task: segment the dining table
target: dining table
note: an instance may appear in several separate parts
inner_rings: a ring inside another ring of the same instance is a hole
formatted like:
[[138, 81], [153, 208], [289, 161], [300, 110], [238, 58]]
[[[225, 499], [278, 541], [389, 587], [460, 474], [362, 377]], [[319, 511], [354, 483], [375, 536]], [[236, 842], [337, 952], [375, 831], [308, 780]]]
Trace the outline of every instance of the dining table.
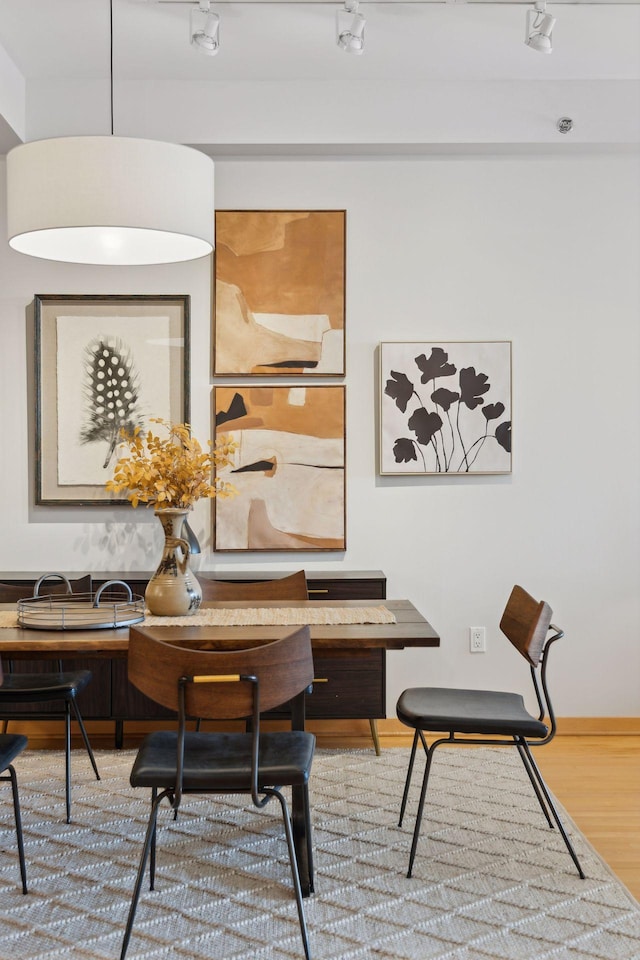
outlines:
[[[417, 647], [438, 647], [440, 636], [409, 599], [386, 599], [378, 602], [355, 600], [261, 601], [258, 606], [255, 602], [205, 602], [193, 617], [170, 618], [148, 617], [131, 627], [171, 644], [210, 650], [246, 649], [271, 642], [301, 623], [309, 623], [313, 654], [341, 652], [356, 660], [360, 654], [372, 649], [395, 650]], [[31, 629], [3, 622], [0, 631], [0, 659], [18, 659], [127, 658], [130, 626], [64, 629], [54, 627]], [[313, 890], [313, 866], [309, 855], [310, 845], [307, 838], [303, 791], [292, 788], [292, 825], [303, 894], [307, 897]], [[291, 715], [292, 725], [304, 728], [305, 721], [304, 698], [300, 698]], [[15, 604], [0, 604], [0, 614], [17, 609]], [[255, 611], [255, 618], [273, 622], [237, 623], [238, 619], [251, 619]], [[375, 610], [385, 622], [365, 622]], [[224, 623], [200, 622], [207, 617], [217, 619], [217, 610]], [[288, 611], [294, 611], [287, 623], [278, 622], [281, 613], [283, 618]]]
[[[440, 636], [409, 599], [390, 599], [381, 601], [341, 600], [255, 601], [202, 602], [200, 609], [260, 609], [297, 608], [308, 610], [313, 650], [358, 649], [382, 648], [395, 651], [409, 647], [434, 647], [440, 645]], [[25, 629], [17, 625], [0, 628], [0, 657], [53, 659], [77, 657], [126, 656], [129, 637], [128, 626], [118, 627], [63, 629], [52, 626], [39, 629]], [[174, 642], [201, 643], [204, 649], [239, 649], [239, 643], [246, 647], [267, 643], [282, 636], [284, 624], [219, 625], [197, 624], [194, 617], [180, 617], [180, 623], [158, 622], [160, 618], [154, 618], [153, 630], [162, 630], [161, 636]], [[324, 608], [333, 610], [366, 609], [374, 606], [386, 608], [393, 617], [392, 621], [381, 623], [354, 622], [328, 623], [312, 622], [313, 612]], [[0, 604], [0, 611], [16, 610], [16, 604]], [[146, 616], [143, 622], [147, 627], [150, 618]]]

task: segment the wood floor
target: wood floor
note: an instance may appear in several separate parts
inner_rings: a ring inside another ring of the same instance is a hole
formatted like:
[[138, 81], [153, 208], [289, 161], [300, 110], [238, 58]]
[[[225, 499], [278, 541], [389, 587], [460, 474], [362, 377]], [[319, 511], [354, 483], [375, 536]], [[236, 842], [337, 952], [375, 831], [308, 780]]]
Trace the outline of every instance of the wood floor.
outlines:
[[597, 851], [627, 887], [636, 899], [640, 900], [640, 736], [557, 736], [553, 742], [535, 752], [536, 760], [550, 788]]

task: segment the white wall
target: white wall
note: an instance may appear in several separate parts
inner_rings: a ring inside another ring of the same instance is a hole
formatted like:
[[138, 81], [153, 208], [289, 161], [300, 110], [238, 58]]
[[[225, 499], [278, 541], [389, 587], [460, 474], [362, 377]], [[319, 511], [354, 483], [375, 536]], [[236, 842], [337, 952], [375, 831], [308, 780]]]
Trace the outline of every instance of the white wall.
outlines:
[[[550, 602], [567, 635], [555, 654], [553, 690], [560, 715], [640, 715], [639, 571], [639, 313], [640, 204], [638, 156], [604, 154], [572, 157], [466, 156], [417, 160], [227, 161], [216, 164], [216, 197], [219, 208], [345, 208], [347, 212], [347, 374], [348, 548], [345, 554], [206, 555], [202, 567], [384, 569], [390, 597], [409, 596], [441, 632], [441, 649], [390, 654], [388, 662], [388, 713], [402, 687], [419, 682], [505, 687], [522, 678], [523, 663], [496, 631], [499, 615], [514, 581]], [[189, 293], [192, 298], [192, 418], [198, 437], [210, 433], [210, 367], [211, 261], [165, 267], [117, 269], [50, 264], [21, 257], [0, 243], [0, 390], [3, 430], [0, 495], [4, 507], [0, 570], [133, 570], [153, 567], [161, 541], [152, 516], [138, 509], [34, 508], [30, 473], [31, 352], [26, 341], [25, 309], [36, 293]], [[510, 477], [381, 478], [375, 473], [377, 373], [374, 360], [377, 343], [386, 340], [513, 340], [514, 471]], [[467, 626], [487, 625], [489, 650], [485, 656], [468, 654]], [[209, 535], [209, 506], [200, 503], [195, 525], [202, 540]]]

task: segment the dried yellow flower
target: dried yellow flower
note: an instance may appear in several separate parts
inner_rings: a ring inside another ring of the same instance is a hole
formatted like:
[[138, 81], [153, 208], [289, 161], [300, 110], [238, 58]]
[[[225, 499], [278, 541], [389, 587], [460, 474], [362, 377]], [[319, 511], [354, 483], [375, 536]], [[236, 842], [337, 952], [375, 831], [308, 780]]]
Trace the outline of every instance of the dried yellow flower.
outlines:
[[152, 423], [158, 423], [168, 432], [164, 439], [148, 430], [144, 436], [138, 427], [132, 434], [121, 434], [121, 442], [128, 450], [128, 455], [122, 456], [116, 463], [113, 478], [106, 483], [106, 489], [115, 493], [124, 493], [135, 508], [141, 503], [159, 508], [190, 508], [200, 498], [226, 497], [236, 494], [237, 490], [230, 484], [213, 477], [213, 468], [230, 466], [237, 444], [227, 436], [221, 436], [216, 444], [209, 440], [206, 451], [191, 434], [190, 424], [185, 423], [173, 424], [161, 418], [150, 418]]

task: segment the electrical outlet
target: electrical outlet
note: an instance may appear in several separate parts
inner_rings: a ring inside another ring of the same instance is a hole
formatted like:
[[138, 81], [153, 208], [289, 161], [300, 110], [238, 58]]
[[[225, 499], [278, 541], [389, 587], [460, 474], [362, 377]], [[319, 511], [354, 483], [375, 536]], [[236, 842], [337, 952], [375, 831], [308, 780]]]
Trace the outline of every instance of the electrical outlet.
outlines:
[[482, 653], [486, 652], [486, 632], [485, 627], [469, 627], [469, 648], [471, 653]]

